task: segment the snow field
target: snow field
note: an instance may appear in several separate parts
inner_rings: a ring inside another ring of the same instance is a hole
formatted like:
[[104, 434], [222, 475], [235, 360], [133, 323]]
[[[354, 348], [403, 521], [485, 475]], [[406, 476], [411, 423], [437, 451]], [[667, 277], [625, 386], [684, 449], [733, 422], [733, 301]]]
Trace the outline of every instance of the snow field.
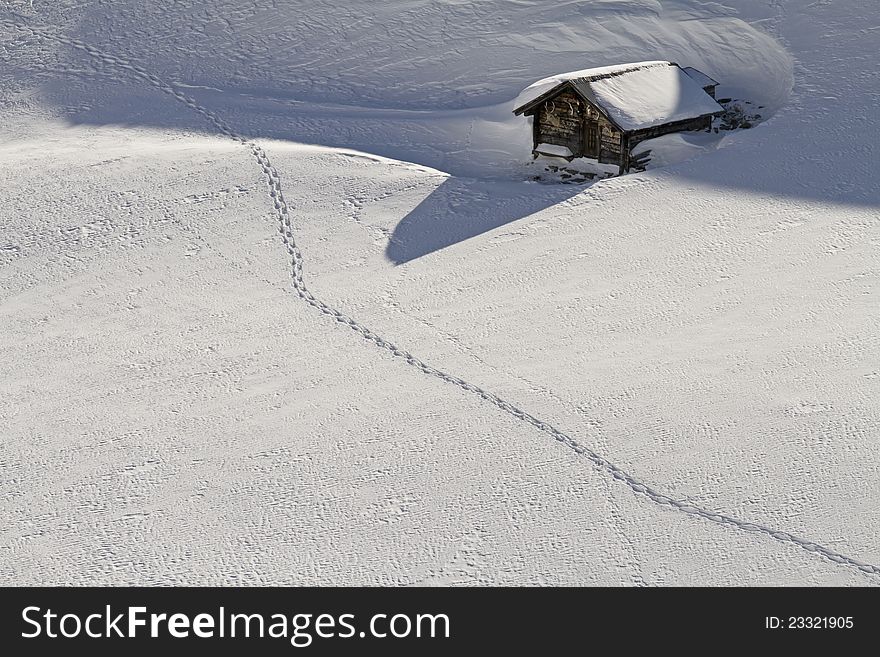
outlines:
[[[878, 563], [872, 486], [877, 470], [876, 188], [867, 169], [843, 166], [865, 148], [845, 128], [872, 125], [855, 81], [865, 59], [849, 56], [877, 35], [850, 30], [864, 2], [775, 14], [756, 1], [736, 3], [741, 15], [777, 33], [797, 57], [798, 89], [786, 108], [791, 56], [724, 6], [695, 8], [684, 2], [572, 3], [548, 9], [539, 3], [418, 3], [392, 20], [390, 5], [352, 5], [348, 20], [334, 20], [329, 4], [293, 17], [279, 4], [131, 7], [61, 3], [34, 8], [13, 2], [0, 27], [15, 33], [2, 51], [14, 72], [2, 84], [10, 116], [4, 118], [0, 305], [5, 353], [0, 413], [9, 436], [1, 455], [6, 481], [4, 581], [23, 583], [394, 583], [869, 584], [875, 578], [767, 535], [706, 522], [655, 504], [466, 386], [492, 390], [685, 505], [699, 506], [797, 535], [859, 562]], [[585, 190], [523, 183], [514, 136], [527, 131], [509, 117], [505, 91], [554, 71], [564, 32], [581, 54], [621, 45], [623, 29], [644, 36], [640, 52], [690, 63], [780, 109], [776, 120], [723, 141], [720, 149], [669, 169], [597, 183]], [[467, 384], [449, 385], [297, 300], [279, 230], [289, 207], [310, 293]], [[343, 151], [262, 139], [252, 149], [193, 132], [215, 130], [185, 104], [207, 107], [237, 134], [345, 146]], [[842, 124], [826, 122], [830, 97], [848, 99]], [[436, 77], [419, 53], [437, 52], [435, 37], [447, 48]], [[486, 70], [464, 69], [466, 41], [481, 51]], [[441, 20], [450, 27], [417, 39], [413, 27]], [[325, 28], [341, 39], [328, 50], [313, 48]], [[50, 37], [57, 34], [89, 47], [70, 52]], [[687, 32], [690, 59], [669, 56]], [[474, 44], [459, 35], [497, 25]], [[233, 33], [239, 51], [220, 56]], [[20, 33], [29, 20], [46, 34]], [[515, 42], [523, 60], [503, 57]], [[311, 51], [307, 77], [296, 68]], [[575, 12], [588, 18], [570, 29]]]

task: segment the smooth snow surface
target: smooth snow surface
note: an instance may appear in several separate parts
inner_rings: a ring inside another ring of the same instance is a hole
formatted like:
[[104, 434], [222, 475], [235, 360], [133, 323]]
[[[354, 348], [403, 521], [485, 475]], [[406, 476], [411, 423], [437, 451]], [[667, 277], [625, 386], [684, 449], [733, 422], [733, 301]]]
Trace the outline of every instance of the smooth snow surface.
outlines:
[[650, 151], [650, 159], [648, 163], [648, 169], [670, 166], [696, 157], [712, 149], [714, 140], [711, 135], [701, 132], [685, 132], [669, 134], [641, 142], [632, 150], [633, 154], [638, 155], [646, 151]]
[[[321, 2], [93, 2], [0, 1], [0, 427], [0, 581], [7, 584], [747, 584], [876, 585], [879, 580], [880, 387], [880, 197], [869, 135], [880, 132], [874, 1], [693, 0]], [[618, 61], [666, 60], [686, 63], [719, 77], [719, 96], [751, 99], [768, 118], [754, 129], [707, 137], [688, 161], [587, 185], [543, 184], [534, 177], [529, 124], [511, 114], [519, 89], [556, 71]]]

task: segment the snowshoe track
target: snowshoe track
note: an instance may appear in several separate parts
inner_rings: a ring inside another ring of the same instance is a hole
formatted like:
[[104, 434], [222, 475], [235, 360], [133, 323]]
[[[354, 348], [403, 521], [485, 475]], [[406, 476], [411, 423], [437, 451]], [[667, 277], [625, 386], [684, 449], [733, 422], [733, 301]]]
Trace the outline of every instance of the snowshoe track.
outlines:
[[0, 19], [2, 25], [81, 50], [102, 63], [130, 73], [176, 99], [201, 115], [222, 134], [246, 146], [251, 152], [266, 177], [281, 236], [291, 260], [293, 288], [298, 296], [310, 306], [361, 335], [365, 339], [425, 374], [442, 380], [479, 397], [506, 413], [532, 426], [578, 454], [587, 458], [595, 467], [656, 504], [738, 530], [767, 536], [777, 541], [795, 546], [835, 562], [871, 575], [880, 575], [880, 567], [857, 560], [814, 542], [783, 531], [711, 511], [670, 497], [651, 488], [599, 454], [579, 443], [569, 435], [490, 392], [428, 364], [383, 338], [355, 320], [318, 299], [308, 290], [303, 277], [303, 258], [295, 240], [290, 208], [283, 194], [280, 175], [260, 146], [238, 134], [221, 118], [172, 86], [134, 63], [104, 52], [83, 42], [54, 34], [19, 21]]

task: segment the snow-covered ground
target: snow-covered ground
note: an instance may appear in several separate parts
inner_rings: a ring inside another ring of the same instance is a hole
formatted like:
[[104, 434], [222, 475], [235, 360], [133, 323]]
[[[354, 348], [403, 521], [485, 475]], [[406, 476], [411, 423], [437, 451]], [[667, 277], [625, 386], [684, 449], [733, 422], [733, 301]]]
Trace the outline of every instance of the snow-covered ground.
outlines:
[[[0, 0], [0, 500], [0, 581], [9, 584], [877, 584], [880, 580], [880, 291], [880, 191], [877, 166], [880, 18], [873, 0], [600, 0], [572, 2], [439, 0], [322, 2]], [[752, 130], [666, 140], [669, 166], [581, 185], [536, 184], [527, 122], [510, 114], [519, 93], [534, 81], [564, 71], [656, 58], [694, 66], [721, 82], [717, 96], [750, 99], [767, 118]]]

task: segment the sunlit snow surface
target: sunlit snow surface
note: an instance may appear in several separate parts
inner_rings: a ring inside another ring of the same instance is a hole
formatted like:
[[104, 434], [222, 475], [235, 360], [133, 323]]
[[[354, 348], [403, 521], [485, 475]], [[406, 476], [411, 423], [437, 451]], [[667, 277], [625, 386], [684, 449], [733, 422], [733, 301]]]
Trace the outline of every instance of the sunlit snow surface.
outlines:
[[[275, 216], [278, 198], [253, 155], [160, 86], [169, 84], [264, 149], [281, 178], [310, 292], [422, 361], [539, 418], [671, 499], [792, 534], [867, 564], [880, 564], [878, 493], [880, 406], [879, 190], [866, 135], [877, 134], [874, 3], [867, 0], [688, 2], [311, 2], [307, 8], [269, 2], [0, 2], [0, 348], [1, 576], [7, 584], [876, 584], [879, 578], [773, 537], [689, 515], [635, 492], [562, 442], [466, 388], [434, 377], [310, 306], [292, 290], [290, 259]], [[528, 122], [510, 113], [522, 88], [563, 71], [644, 60], [668, 60], [695, 67], [720, 81], [718, 97], [751, 98], [770, 118], [753, 129], [721, 135], [671, 137], [658, 148], [670, 166], [578, 186], [533, 182]]]

